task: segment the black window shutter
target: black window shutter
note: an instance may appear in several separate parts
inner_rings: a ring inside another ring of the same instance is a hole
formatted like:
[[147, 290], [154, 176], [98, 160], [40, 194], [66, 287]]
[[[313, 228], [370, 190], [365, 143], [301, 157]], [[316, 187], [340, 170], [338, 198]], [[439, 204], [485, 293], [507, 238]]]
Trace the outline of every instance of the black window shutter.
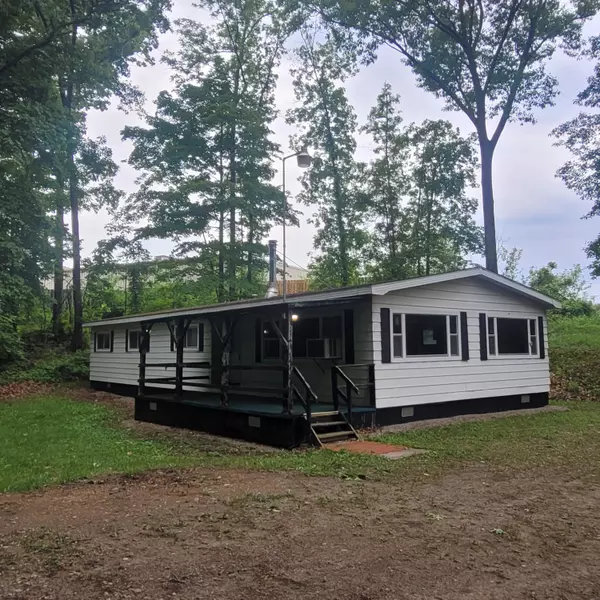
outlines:
[[255, 323], [255, 362], [260, 363], [262, 360], [262, 319], [258, 318]]
[[390, 308], [381, 308], [380, 312], [381, 318], [381, 345], [382, 353], [381, 357], [382, 363], [391, 363], [391, 349], [390, 326]]
[[345, 347], [344, 351], [346, 364], [355, 364], [355, 354], [354, 331], [354, 312], [351, 308], [344, 310], [344, 343]]
[[488, 340], [487, 329], [487, 317], [485, 313], [479, 313], [480, 345], [480, 358], [482, 361], [488, 359], [488, 355], [487, 344]]
[[460, 312], [460, 321], [461, 343], [461, 353], [463, 361], [468, 361], [470, 357], [469, 354], [468, 326], [467, 317], [467, 312]]
[[114, 346], [114, 330], [111, 330], [110, 333], [110, 352], [113, 352]]
[[204, 351], [204, 323], [199, 322], [198, 325], [198, 349], [200, 352]]
[[545, 351], [544, 323], [543, 317], [539, 316], [538, 319], [538, 328], [539, 350], [539, 355], [540, 359], [544, 359], [546, 354]]
[[94, 352], [98, 351], [97, 350], [97, 334], [98, 333], [94, 332], [93, 336]]
[[125, 331], [125, 351], [128, 352], [129, 348], [129, 331], [127, 328]]

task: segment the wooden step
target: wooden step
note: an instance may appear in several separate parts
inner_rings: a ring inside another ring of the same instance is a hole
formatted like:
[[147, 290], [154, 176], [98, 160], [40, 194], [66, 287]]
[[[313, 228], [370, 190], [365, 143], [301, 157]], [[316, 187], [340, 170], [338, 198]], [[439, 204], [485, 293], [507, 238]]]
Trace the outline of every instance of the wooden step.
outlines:
[[348, 423], [345, 421], [321, 421], [319, 422], [313, 422], [312, 425], [314, 427], [323, 427], [344, 426], [348, 427]]
[[330, 416], [335, 416], [339, 415], [339, 411], [328, 411], [326, 412], [314, 412], [311, 414], [312, 418], [316, 418]]
[[340, 439], [351, 437], [356, 437], [355, 431], [350, 430], [345, 431], [331, 432], [328, 433], [318, 434], [318, 436], [321, 441], [325, 440], [329, 440]]

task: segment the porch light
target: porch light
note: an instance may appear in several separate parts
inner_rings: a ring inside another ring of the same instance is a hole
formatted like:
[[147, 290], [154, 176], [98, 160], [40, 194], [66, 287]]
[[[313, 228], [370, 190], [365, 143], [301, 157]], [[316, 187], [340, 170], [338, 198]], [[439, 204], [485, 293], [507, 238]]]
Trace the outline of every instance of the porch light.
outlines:
[[291, 317], [292, 322], [297, 322], [299, 319], [299, 315], [297, 314], [292, 314]]

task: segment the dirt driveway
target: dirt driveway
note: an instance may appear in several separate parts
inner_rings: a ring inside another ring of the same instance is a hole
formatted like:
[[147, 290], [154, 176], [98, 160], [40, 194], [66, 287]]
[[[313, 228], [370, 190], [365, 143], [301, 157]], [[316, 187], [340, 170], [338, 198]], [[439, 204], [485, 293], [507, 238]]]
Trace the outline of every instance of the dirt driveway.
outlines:
[[316, 599], [365, 600], [396, 599], [596, 599], [600, 597], [600, 490], [597, 484], [554, 475], [498, 473], [484, 464], [455, 472], [441, 480], [386, 483], [305, 477], [297, 474], [200, 471], [162, 473], [66, 486], [41, 492], [0, 495], [0, 598], [25, 600], [110, 599]]

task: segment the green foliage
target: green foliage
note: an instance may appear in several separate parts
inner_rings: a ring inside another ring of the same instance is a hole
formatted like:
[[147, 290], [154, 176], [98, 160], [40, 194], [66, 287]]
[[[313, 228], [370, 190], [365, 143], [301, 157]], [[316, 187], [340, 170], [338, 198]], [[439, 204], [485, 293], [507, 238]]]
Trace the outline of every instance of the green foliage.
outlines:
[[[562, 179], [569, 189], [573, 190], [579, 197], [590, 204], [591, 208], [585, 217], [588, 218], [600, 215], [600, 115], [596, 112], [582, 112], [574, 119], [558, 127], [552, 134], [560, 139], [559, 144], [567, 148], [572, 153], [572, 158], [560, 168], [557, 174]], [[589, 109], [597, 109], [600, 104], [600, 63], [596, 63], [594, 75], [588, 79], [588, 85], [577, 97], [578, 104]], [[600, 235], [586, 246], [587, 255], [592, 261], [591, 270], [594, 277], [600, 277]], [[600, 36], [592, 38], [587, 54], [588, 57], [596, 60], [600, 59]]]
[[369, 245], [368, 279], [386, 280], [410, 277], [460, 269], [466, 266], [465, 255], [482, 253], [482, 233], [473, 220], [477, 201], [467, 197], [466, 189], [475, 185], [475, 171], [477, 164], [472, 137], [465, 138], [447, 121], [426, 121], [420, 125], [413, 124], [403, 128], [399, 108], [399, 97], [392, 94], [391, 86], [386, 84], [370, 112], [364, 132], [372, 134], [375, 145], [375, 158], [366, 168], [369, 213], [374, 222], [374, 233]]
[[81, 380], [87, 380], [89, 376], [89, 354], [86, 350], [72, 353], [64, 350], [43, 351], [41, 356], [19, 362], [0, 372], [0, 384], [31, 381], [39, 383], [57, 383]]
[[360, 185], [359, 167], [355, 160], [357, 120], [355, 112], [348, 102], [344, 87], [338, 82], [348, 74], [348, 57], [337, 50], [335, 40], [329, 39], [321, 44], [317, 42], [315, 33], [307, 27], [301, 31], [302, 44], [296, 51], [297, 64], [292, 70], [295, 92], [299, 105], [288, 112], [287, 121], [299, 127], [300, 133], [293, 141], [296, 147], [310, 147], [314, 155], [311, 167], [302, 179], [303, 190], [298, 199], [305, 204], [316, 207], [311, 219], [317, 230], [313, 245], [318, 252], [311, 266], [315, 287], [330, 287], [355, 283], [367, 237], [363, 224], [365, 209], [365, 197]]
[[596, 310], [587, 316], [567, 316], [555, 315], [549, 319], [549, 351], [551, 370], [553, 377], [553, 395], [559, 399], [575, 399], [580, 398], [600, 401], [600, 313]]
[[187, 259], [191, 270], [189, 277], [200, 277], [212, 283], [218, 300], [246, 297], [262, 290], [266, 265], [264, 239], [272, 226], [282, 217], [283, 197], [271, 181], [274, 175], [272, 163], [279, 147], [270, 140], [271, 125], [276, 116], [274, 102], [275, 74], [289, 29], [286, 12], [271, 0], [245, 0], [236, 4], [220, 0], [206, 0], [197, 7], [211, 12], [215, 21], [209, 25], [200, 20], [183, 19], [177, 23], [181, 47], [177, 54], [167, 54], [163, 60], [174, 70], [174, 90], [159, 93], [155, 115], [146, 117], [146, 127], [127, 127], [122, 135], [136, 144], [128, 162], [143, 173], [139, 191], [128, 198], [117, 218], [118, 222], [128, 225], [134, 239], [165, 238], [176, 240], [174, 256]]
[[558, 265], [554, 262], [549, 262], [546, 266], [538, 268], [531, 267], [525, 283], [534, 289], [560, 301], [563, 305], [556, 312], [561, 315], [572, 316], [591, 315], [594, 311], [593, 304], [585, 291], [590, 288], [583, 276], [583, 271], [580, 265], [575, 265], [571, 268], [557, 273]]
[[[343, 2], [336, 0], [306, 1], [302, 4], [317, 5], [319, 14], [338, 32], [338, 39], [348, 39], [349, 32], [367, 44], [371, 54], [379, 44], [397, 50], [402, 61], [413, 69], [420, 86], [446, 101], [448, 109], [462, 111], [473, 124], [478, 137], [481, 155], [481, 177], [486, 243], [486, 260], [488, 268], [497, 271], [492, 167], [493, 155], [499, 139], [509, 121], [534, 122], [534, 110], [552, 105], [558, 92], [556, 79], [547, 69], [547, 64], [559, 45], [571, 54], [580, 50], [583, 24], [597, 13], [598, 0], [567, 3], [556, 0], [509, 1], [483, 0], [453, 0], [443, 3], [430, 0], [401, 0], [393, 2]], [[352, 40], [349, 46], [354, 48], [357, 40]]]

